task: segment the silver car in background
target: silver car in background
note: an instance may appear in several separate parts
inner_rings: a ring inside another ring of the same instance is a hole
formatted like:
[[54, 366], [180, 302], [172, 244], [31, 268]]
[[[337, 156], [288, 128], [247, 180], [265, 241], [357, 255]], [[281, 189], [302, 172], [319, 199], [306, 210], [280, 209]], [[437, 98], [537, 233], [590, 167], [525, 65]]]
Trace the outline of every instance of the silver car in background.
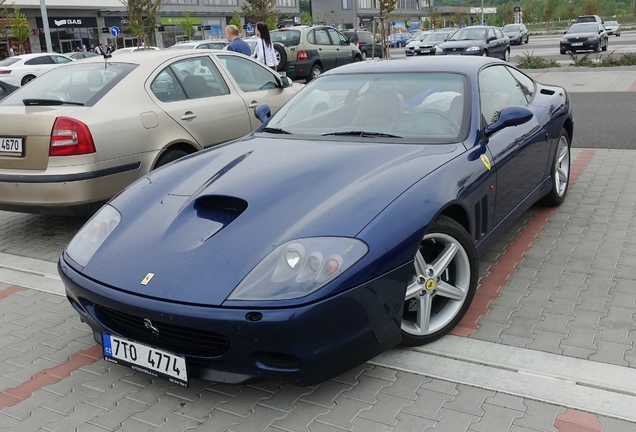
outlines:
[[621, 26], [617, 21], [606, 21], [603, 25], [608, 35], [613, 35], [620, 36]]
[[516, 44], [520, 45], [525, 42], [527, 45], [529, 41], [529, 34], [528, 30], [525, 25], [520, 23], [521, 24], [508, 24], [503, 27], [503, 31], [504, 35], [508, 36], [510, 40], [510, 44]]

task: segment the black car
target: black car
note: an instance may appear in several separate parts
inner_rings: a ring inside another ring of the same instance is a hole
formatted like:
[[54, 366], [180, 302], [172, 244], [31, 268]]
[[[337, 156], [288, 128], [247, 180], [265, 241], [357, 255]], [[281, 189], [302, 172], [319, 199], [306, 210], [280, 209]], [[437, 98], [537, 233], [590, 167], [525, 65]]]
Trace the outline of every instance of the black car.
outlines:
[[[341, 33], [358, 47], [362, 55], [362, 59], [366, 59], [368, 57], [382, 57], [382, 47], [380, 42], [374, 38], [371, 32], [364, 30], [355, 29], [353, 30], [346, 30]], [[375, 41], [375, 49], [373, 50], [374, 39]]]
[[457, 31], [445, 42], [437, 45], [435, 54], [440, 55], [462, 55], [485, 56], [500, 58], [508, 62], [510, 58], [510, 41], [508, 37], [504, 35], [500, 28], [491, 26], [470, 26]]
[[19, 88], [15, 86], [1, 81], [0, 82], [0, 100], [2, 99], [17, 89]]
[[588, 22], [586, 23], [575, 23], [565, 32], [564, 36], [560, 41], [560, 53], [565, 55], [568, 51], [572, 52], [581, 51], [607, 51], [608, 47], [608, 36], [602, 24], [594, 22]]

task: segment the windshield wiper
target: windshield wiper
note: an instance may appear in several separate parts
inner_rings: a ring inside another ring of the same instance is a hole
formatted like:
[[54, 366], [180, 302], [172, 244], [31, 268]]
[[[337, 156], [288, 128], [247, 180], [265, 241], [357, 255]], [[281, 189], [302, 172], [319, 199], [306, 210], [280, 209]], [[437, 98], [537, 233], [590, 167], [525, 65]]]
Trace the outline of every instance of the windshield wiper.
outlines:
[[290, 134], [292, 133], [279, 128], [265, 127], [261, 129], [260, 128], [259, 132], [263, 132], [277, 134]]
[[402, 138], [401, 136], [385, 133], [376, 132], [358, 131], [343, 131], [339, 132], [325, 133], [320, 136], [335, 136], [344, 135], [364, 137], [370, 137], [393, 138]]
[[64, 104], [73, 105], [84, 106], [84, 103], [78, 102], [67, 101], [63, 101], [58, 99], [37, 99], [22, 99], [24, 106], [47, 106], [66, 105]]

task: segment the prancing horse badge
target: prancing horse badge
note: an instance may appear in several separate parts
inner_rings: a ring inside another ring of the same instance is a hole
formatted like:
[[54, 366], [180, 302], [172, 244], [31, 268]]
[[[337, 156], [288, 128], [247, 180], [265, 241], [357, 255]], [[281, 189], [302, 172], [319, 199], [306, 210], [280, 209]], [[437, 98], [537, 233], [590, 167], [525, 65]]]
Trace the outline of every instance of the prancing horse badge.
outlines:
[[145, 285], [144, 286], [148, 285], [148, 284], [154, 276], [156, 274], [152, 273], [148, 273], [145, 277], [141, 282], [141, 285]]

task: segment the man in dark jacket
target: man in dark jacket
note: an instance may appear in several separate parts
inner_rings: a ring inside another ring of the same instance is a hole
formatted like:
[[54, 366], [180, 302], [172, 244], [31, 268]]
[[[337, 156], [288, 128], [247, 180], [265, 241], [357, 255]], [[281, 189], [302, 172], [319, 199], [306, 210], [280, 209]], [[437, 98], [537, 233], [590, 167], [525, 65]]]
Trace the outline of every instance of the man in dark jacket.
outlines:
[[240, 38], [240, 33], [237, 27], [233, 25], [228, 25], [225, 30], [226, 37], [231, 43], [227, 46], [227, 50], [236, 52], [241, 53], [247, 56], [251, 56], [251, 50], [248, 44]]

